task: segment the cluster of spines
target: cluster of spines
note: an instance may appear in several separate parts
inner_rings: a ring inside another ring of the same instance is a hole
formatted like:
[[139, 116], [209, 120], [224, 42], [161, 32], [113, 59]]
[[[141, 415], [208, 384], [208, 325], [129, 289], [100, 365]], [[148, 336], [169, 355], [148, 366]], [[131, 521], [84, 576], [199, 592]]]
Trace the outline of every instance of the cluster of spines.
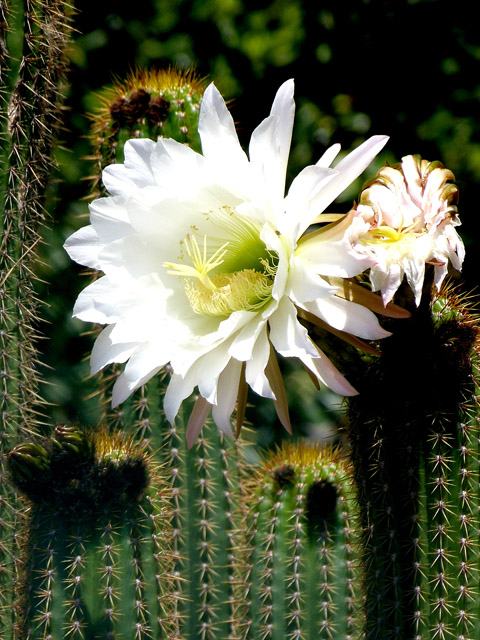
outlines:
[[[17, 602], [21, 620], [18, 637], [39, 640], [64, 637], [105, 639], [133, 637], [143, 640], [170, 636], [169, 596], [165, 589], [165, 575], [169, 575], [172, 560], [170, 551], [168, 490], [145, 448], [118, 432], [114, 434], [85, 432], [73, 427], [57, 428], [52, 438], [18, 445], [10, 454], [11, 479], [31, 501], [22, 531], [23, 565], [20, 596]], [[110, 496], [105, 492], [105, 481], [116, 489]]]
[[364, 378], [360, 396], [349, 403], [349, 431], [353, 464], [359, 491], [365, 552], [367, 639], [412, 638], [416, 640], [431, 638], [463, 640], [477, 638], [479, 631], [478, 513], [479, 494], [478, 477], [478, 376], [475, 362], [478, 358], [477, 318], [470, 303], [449, 288], [431, 302], [427, 296], [410, 320], [405, 321], [382, 348], [383, 353]]
[[249, 554], [246, 581], [248, 585], [247, 610], [244, 633], [246, 638], [267, 640], [280, 638], [303, 639], [342, 637], [352, 639], [361, 637], [361, 623], [359, 617], [361, 594], [360, 568], [358, 561], [357, 517], [352, 485], [349, 479], [347, 467], [338, 450], [308, 445], [289, 445], [268, 459], [247, 493], [247, 501], [250, 505], [247, 521]]
[[160, 137], [171, 138], [188, 145], [197, 151], [200, 150], [198, 127], [200, 104], [205, 84], [192, 72], [183, 72], [172, 69], [164, 70], [138, 70], [130, 74], [125, 81], [117, 81], [112, 88], [104, 91], [99, 97], [101, 105], [92, 118], [92, 131], [91, 136], [93, 148], [92, 160], [95, 162], [96, 170], [92, 178], [93, 191], [97, 193], [102, 169], [107, 165], [123, 161], [123, 150], [126, 140], [134, 138], [148, 138], [155, 140]]
[[66, 68], [65, 48], [68, 42], [71, 9], [67, 3], [56, 0], [11, 0], [0, 3], [0, 232], [0, 548], [0, 637], [7, 639], [13, 637], [16, 617], [12, 604], [16, 583], [18, 547], [15, 534], [19, 519], [16, 495], [5, 481], [5, 453], [17, 439], [35, 430], [39, 420], [39, 403], [36, 352], [38, 304], [35, 293], [35, 255], [40, 239], [40, 230], [45, 218], [44, 204], [45, 194], [52, 168], [51, 157], [52, 144], [60, 123], [62, 96], [61, 89]]

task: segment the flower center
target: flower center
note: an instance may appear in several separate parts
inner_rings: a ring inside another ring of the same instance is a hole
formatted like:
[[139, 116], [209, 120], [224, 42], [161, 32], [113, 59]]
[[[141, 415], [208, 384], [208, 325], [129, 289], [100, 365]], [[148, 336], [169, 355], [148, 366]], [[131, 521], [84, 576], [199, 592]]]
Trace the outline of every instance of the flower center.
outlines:
[[277, 256], [268, 251], [259, 236], [259, 227], [253, 222], [237, 214], [231, 208], [225, 207], [215, 212], [209, 212], [207, 220], [214, 223], [211, 236], [204, 235], [199, 243], [195, 234], [188, 234], [181, 243], [182, 249], [180, 259], [187, 260], [191, 264], [166, 262], [162, 265], [167, 268], [167, 274], [184, 277], [184, 289], [192, 309], [197, 314], [211, 316], [227, 316], [236, 311], [257, 311], [270, 299], [276, 272]]
[[422, 234], [413, 231], [414, 224], [410, 227], [403, 229], [402, 228], [398, 229], [385, 225], [381, 225], [370, 230], [363, 236], [362, 241], [365, 244], [390, 245], [401, 243], [410, 242], [416, 239], [417, 236]]

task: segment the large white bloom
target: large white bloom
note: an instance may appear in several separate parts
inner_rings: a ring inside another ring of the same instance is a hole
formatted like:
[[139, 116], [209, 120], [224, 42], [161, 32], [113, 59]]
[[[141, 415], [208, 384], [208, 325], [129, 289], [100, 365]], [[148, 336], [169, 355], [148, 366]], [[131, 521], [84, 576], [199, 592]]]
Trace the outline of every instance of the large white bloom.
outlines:
[[405, 276], [415, 296], [416, 305], [420, 302], [426, 262], [435, 265], [434, 276], [437, 290], [446, 276], [449, 262], [457, 270], [461, 269], [465, 252], [463, 243], [455, 228], [460, 222], [457, 213], [458, 192], [453, 174], [440, 163], [423, 160], [418, 156], [403, 157], [401, 164], [382, 168], [372, 182], [362, 191], [358, 211], [369, 225], [368, 231], [359, 236], [356, 245], [358, 252], [376, 259], [369, 272], [373, 290], [381, 292], [385, 305], [392, 299]]
[[352, 251], [352, 238], [369, 227], [361, 217], [351, 212], [339, 223], [305, 234], [316, 217], [363, 171], [386, 142], [387, 137], [374, 136], [342, 160], [333, 170], [328, 167], [339, 152], [338, 144], [328, 150], [316, 165], [307, 167], [295, 178], [285, 198], [285, 177], [294, 115], [293, 80], [280, 87], [269, 115], [252, 133], [248, 158], [239, 143], [232, 118], [215, 86], [208, 86], [202, 102], [199, 127], [203, 156], [171, 139], [136, 139], [125, 143], [125, 162], [105, 168], [102, 179], [110, 195], [90, 204], [91, 224], [73, 234], [64, 245], [72, 259], [105, 274], [80, 293], [73, 314], [83, 320], [108, 325], [96, 339], [91, 358], [92, 373], [113, 362], [127, 363], [113, 390], [113, 405], [117, 405], [169, 363], [173, 372], [163, 403], [168, 420], [173, 421], [183, 400], [198, 386], [199, 396], [189, 423], [188, 438], [192, 443], [211, 409], [214, 421], [222, 431], [231, 432], [230, 418], [239, 397], [238, 413], [241, 422], [248, 384], [259, 395], [273, 399], [281, 422], [289, 429], [287, 402], [275, 353], [298, 358], [318, 380], [342, 395], [355, 394], [354, 390], [312, 340], [296, 315], [299, 310], [336, 330], [366, 339], [378, 339], [387, 335], [370, 310], [345, 298], [333, 279], [353, 277], [372, 264], [372, 259]]

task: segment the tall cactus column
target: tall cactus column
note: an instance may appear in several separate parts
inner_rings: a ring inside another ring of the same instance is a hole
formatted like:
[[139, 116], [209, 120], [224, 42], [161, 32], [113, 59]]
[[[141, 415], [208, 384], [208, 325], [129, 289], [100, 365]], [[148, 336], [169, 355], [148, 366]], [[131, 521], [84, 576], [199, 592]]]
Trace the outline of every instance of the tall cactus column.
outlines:
[[17, 526], [16, 498], [5, 482], [4, 453], [12, 447], [16, 440], [35, 430], [38, 406], [35, 339], [36, 333], [35, 323], [37, 304], [34, 287], [35, 250], [39, 242], [39, 230], [45, 218], [43, 207], [45, 190], [52, 167], [50, 156], [53, 137], [60, 121], [61, 87], [66, 66], [64, 52], [68, 40], [70, 6], [58, 0], [10, 0], [0, 3], [0, 221], [1, 226], [0, 253], [0, 368], [1, 372], [0, 415], [0, 638], [7, 640], [14, 636], [15, 614], [10, 605], [16, 580], [17, 543], [15, 534]]
[[382, 346], [382, 358], [372, 363], [367, 375], [358, 382], [360, 395], [349, 403], [349, 424], [353, 463], [359, 490], [364, 535], [367, 596], [367, 639], [400, 638], [404, 639], [453, 638], [460, 640], [479, 637], [478, 511], [479, 497], [478, 470], [478, 338], [477, 319], [466, 300], [450, 290], [430, 302], [428, 287], [424, 287], [422, 303], [409, 320], [396, 322], [393, 335]]

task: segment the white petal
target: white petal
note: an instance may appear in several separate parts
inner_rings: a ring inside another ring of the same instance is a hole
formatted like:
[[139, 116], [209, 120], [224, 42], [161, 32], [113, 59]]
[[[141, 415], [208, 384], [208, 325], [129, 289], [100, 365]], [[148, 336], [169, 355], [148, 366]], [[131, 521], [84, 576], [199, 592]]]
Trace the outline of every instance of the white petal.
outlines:
[[99, 251], [103, 248], [104, 244], [100, 239], [93, 226], [89, 225], [80, 229], [71, 235], [64, 243], [64, 247], [71, 259], [82, 265], [98, 270], [102, 269], [98, 258]]
[[242, 369], [242, 363], [232, 359], [219, 376], [217, 395], [218, 399], [217, 404], [212, 406], [212, 416], [215, 423], [220, 430], [227, 435], [233, 437], [230, 418], [235, 406], [237, 398], [240, 376]]
[[319, 348], [317, 357], [313, 358], [308, 356], [302, 356], [302, 361], [315, 376], [332, 391], [341, 395], [348, 396], [357, 395], [357, 392]]
[[278, 223], [279, 229], [282, 233], [290, 234], [296, 240], [317, 216], [319, 212], [316, 202], [316, 197], [337, 174], [334, 170], [325, 167], [317, 166], [309, 166], [302, 170], [293, 181], [291, 185], [287, 196], [285, 199], [285, 209], [284, 220], [280, 219]]
[[367, 253], [363, 254], [355, 250], [354, 246], [359, 236], [369, 230], [369, 226], [356, 212], [351, 211], [338, 222], [307, 234], [301, 239], [295, 251], [295, 256], [299, 258], [309, 270], [320, 275], [336, 277], [354, 277], [375, 263], [375, 259]]
[[296, 256], [291, 259], [289, 274], [285, 294], [296, 303], [301, 303], [331, 296], [337, 291], [337, 287], [331, 286], [313, 270], [309, 269], [306, 263]]
[[327, 183], [317, 196], [312, 204], [316, 207], [318, 215], [322, 212], [366, 169], [373, 159], [380, 151], [386, 143], [389, 138], [385, 136], [373, 136], [345, 157], [334, 168], [338, 173], [334, 178]]
[[341, 145], [337, 143], [329, 147], [324, 153], [318, 161], [316, 165], [320, 167], [330, 167], [331, 163], [334, 161], [341, 149]]
[[112, 390], [112, 406], [114, 407], [123, 402], [132, 393], [156, 374], [167, 362], [158, 361], [157, 354], [150, 343], [146, 343], [137, 348], [128, 361], [123, 372], [116, 381]]
[[252, 353], [258, 337], [260, 333], [264, 328], [267, 320], [261, 319], [257, 316], [244, 326], [235, 337], [229, 350], [229, 353], [232, 357], [241, 362], [249, 360], [252, 356]]
[[298, 357], [316, 376], [322, 382], [334, 391], [343, 395], [354, 395], [356, 392], [330, 361], [310, 339], [306, 330], [298, 321], [296, 317], [296, 312], [291, 302], [287, 301], [279, 306], [279, 310], [270, 322], [270, 339], [272, 344], [279, 353], [287, 357]]
[[269, 360], [270, 354], [270, 344], [266, 327], [264, 326], [255, 343], [252, 353], [252, 357], [246, 362], [245, 377], [247, 383], [258, 395], [275, 400], [275, 397], [265, 373], [265, 369]]
[[118, 298], [118, 292], [112, 285], [107, 277], [102, 277], [85, 288], [79, 295], [73, 309], [73, 316], [85, 321], [94, 322], [102, 324], [109, 324], [117, 321], [119, 317]]
[[126, 362], [138, 346], [138, 342], [132, 343], [121, 343], [112, 341], [111, 334], [116, 325], [110, 325], [103, 330], [96, 339], [92, 351], [90, 361], [91, 374], [95, 374], [105, 366], [112, 363], [121, 363]]
[[198, 131], [201, 139], [203, 155], [220, 165], [225, 162], [231, 165], [248, 163], [247, 157], [240, 145], [232, 116], [228, 110], [222, 96], [212, 82], [206, 89], [201, 104]]
[[254, 131], [251, 137], [249, 148], [250, 161], [259, 167], [269, 191], [270, 196], [274, 202], [279, 202], [284, 195], [286, 170], [291, 141], [295, 108], [293, 97], [294, 86], [293, 79], [284, 83], [277, 92], [270, 114]]
[[380, 339], [391, 335], [381, 327], [375, 314], [362, 305], [349, 301], [337, 296], [336, 296], [309, 302], [301, 305], [307, 310], [326, 322], [327, 324], [336, 329], [346, 332], [364, 339], [373, 340]]
[[102, 180], [109, 193], [114, 196], [119, 195], [129, 196], [139, 188], [155, 184], [155, 179], [153, 175], [150, 161], [151, 155], [156, 143], [149, 139], [131, 139], [126, 142], [124, 148], [124, 153], [125, 157], [124, 164], [117, 164], [111, 165], [105, 168], [102, 174]]
[[305, 327], [299, 323], [295, 307], [288, 298], [283, 298], [280, 302], [277, 310], [269, 320], [270, 332], [269, 336], [272, 344], [277, 352], [286, 357], [300, 357], [305, 354], [312, 356], [316, 356], [317, 352], [316, 348], [310, 339], [307, 331]]
[[195, 384], [195, 382], [192, 377], [186, 378], [176, 374], [172, 374], [171, 378], [164, 397], [164, 409], [167, 420], [173, 425], [175, 418], [184, 399], [188, 397], [192, 394]]

